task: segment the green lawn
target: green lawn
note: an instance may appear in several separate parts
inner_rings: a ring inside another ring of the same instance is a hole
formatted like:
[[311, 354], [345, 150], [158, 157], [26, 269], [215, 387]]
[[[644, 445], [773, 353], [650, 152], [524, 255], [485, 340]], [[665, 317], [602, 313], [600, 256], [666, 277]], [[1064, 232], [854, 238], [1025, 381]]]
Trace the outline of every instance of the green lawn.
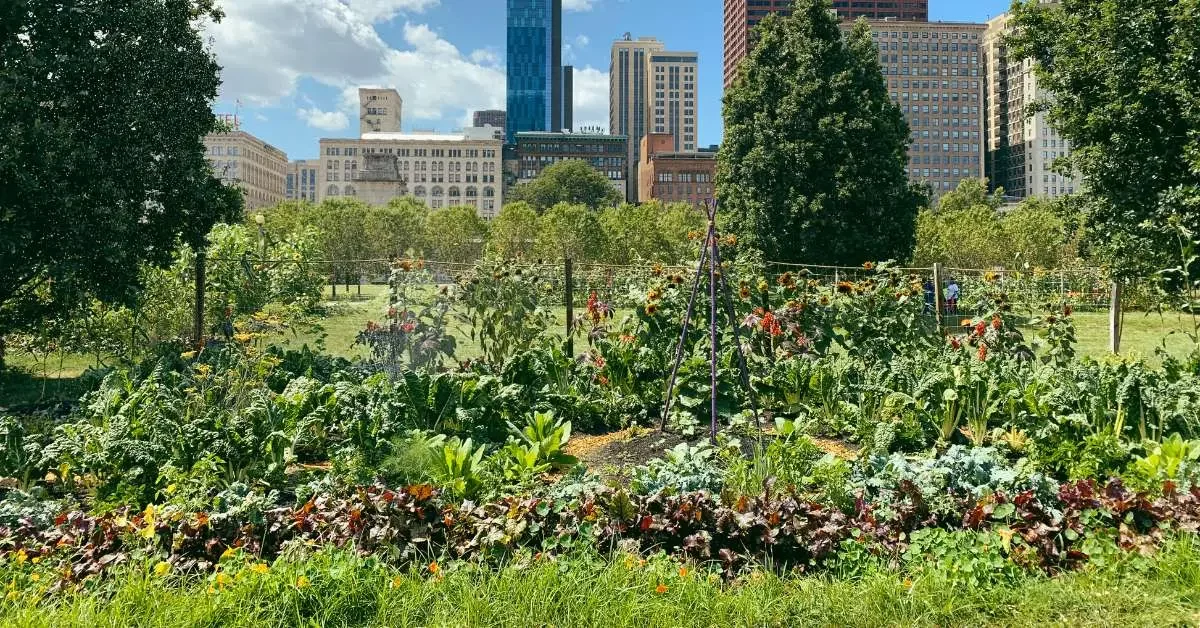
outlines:
[[588, 554], [534, 562], [527, 558], [500, 569], [446, 564], [398, 572], [374, 559], [333, 552], [278, 562], [254, 574], [244, 569], [224, 584], [208, 579], [156, 574], [147, 567], [126, 570], [80, 594], [54, 594], [52, 602], [39, 604], [27, 592], [37, 584], [18, 582], [16, 599], [0, 603], [0, 624], [17, 627], [216, 626], [584, 626], [662, 628], [718, 626], [1140, 626], [1153, 627], [1195, 625], [1200, 621], [1200, 549], [1193, 538], [1184, 537], [1138, 567], [1118, 566], [1049, 578], [1029, 574], [1013, 582], [971, 586], [947, 573], [928, 571], [904, 575], [888, 570], [868, 569], [866, 575], [838, 578], [796, 575], [783, 578], [761, 571], [728, 585], [704, 567], [654, 559], [643, 565], [632, 557], [608, 560]]

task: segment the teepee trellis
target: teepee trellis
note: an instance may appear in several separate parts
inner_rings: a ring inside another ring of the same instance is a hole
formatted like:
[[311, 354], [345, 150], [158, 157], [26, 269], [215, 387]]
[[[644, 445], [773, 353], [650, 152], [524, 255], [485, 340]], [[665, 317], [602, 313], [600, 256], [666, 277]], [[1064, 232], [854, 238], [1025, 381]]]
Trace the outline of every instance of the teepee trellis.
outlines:
[[718, 370], [720, 331], [720, 324], [718, 320], [718, 300], [724, 301], [727, 322], [732, 328], [741, 384], [747, 395], [757, 424], [759, 420], [758, 408], [751, 388], [748, 367], [742, 348], [739, 325], [736, 320], [731, 291], [721, 266], [721, 257], [716, 222], [718, 203], [714, 200], [704, 204], [707, 220], [707, 233], [703, 241], [691, 291], [666, 391], [666, 399], [660, 423], [660, 431], [665, 429], [672, 405], [678, 373], [684, 353], [688, 332], [694, 312], [698, 293], [703, 280], [706, 262], [708, 267], [710, 348], [710, 440], [715, 444], [718, 425]]

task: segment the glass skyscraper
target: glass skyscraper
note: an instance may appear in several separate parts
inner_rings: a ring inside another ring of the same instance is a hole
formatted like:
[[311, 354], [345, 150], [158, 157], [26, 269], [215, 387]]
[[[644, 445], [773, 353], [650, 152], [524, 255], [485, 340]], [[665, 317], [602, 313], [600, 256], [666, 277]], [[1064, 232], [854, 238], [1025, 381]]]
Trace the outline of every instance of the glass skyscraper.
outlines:
[[507, 100], [506, 143], [515, 143], [516, 133], [528, 131], [559, 131], [562, 126], [562, 76], [561, 51], [562, 0], [507, 0]]

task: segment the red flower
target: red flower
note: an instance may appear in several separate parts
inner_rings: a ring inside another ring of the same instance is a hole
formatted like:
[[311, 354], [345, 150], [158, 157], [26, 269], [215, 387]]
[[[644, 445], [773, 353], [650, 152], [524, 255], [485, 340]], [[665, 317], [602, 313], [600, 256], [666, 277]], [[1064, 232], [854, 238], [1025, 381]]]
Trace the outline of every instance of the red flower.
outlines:
[[410, 333], [414, 331], [416, 327], [415, 322], [409, 321], [401, 325], [401, 329], [406, 333]]
[[1063, 307], [1063, 314], [1065, 317], [1069, 317], [1073, 314], [1073, 309], [1071, 305], [1065, 304]]
[[957, 337], [953, 336], [948, 339], [952, 348], [956, 350], [961, 349], [962, 345], [961, 340]]
[[759, 324], [763, 330], [773, 336], [778, 336], [782, 334], [782, 329], [780, 324], [774, 316], [772, 312], [768, 311], [763, 314]]
[[986, 360], [988, 353], [987, 344], [980, 344], [979, 349], [977, 356], [980, 361]]
[[992, 319], [992, 328], [996, 330], [1000, 329], [1002, 325], [1002, 320], [997, 316]]
[[975, 336], [979, 337], [983, 336], [986, 330], [986, 324], [981, 321], [975, 325], [974, 332]]
[[593, 359], [594, 364], [597, 368], [602, 369], [605, 367], [606, 362], [602, 356], [596, 355]]
[[609, 384], [609, 379], [601, 374], [597, 379], [598, 383], [602, 386], [607, 387]]

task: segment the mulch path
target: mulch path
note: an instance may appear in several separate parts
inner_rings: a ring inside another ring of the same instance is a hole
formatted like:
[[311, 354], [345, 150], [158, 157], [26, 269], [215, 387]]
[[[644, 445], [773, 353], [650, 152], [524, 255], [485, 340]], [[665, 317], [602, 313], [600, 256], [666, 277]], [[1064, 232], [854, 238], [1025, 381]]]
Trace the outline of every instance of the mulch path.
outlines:
[[677, 434], [665, 433], [652, 429], [635, 427], [603, 435], [590, 435], [580, 434], [574, 435], [565, 447], [566, 453], [576, 457], [590, 469], [608, 475], [611, 469], [620, 470], [631, 468], [663, 456], [665, 451], [689, 439]]

